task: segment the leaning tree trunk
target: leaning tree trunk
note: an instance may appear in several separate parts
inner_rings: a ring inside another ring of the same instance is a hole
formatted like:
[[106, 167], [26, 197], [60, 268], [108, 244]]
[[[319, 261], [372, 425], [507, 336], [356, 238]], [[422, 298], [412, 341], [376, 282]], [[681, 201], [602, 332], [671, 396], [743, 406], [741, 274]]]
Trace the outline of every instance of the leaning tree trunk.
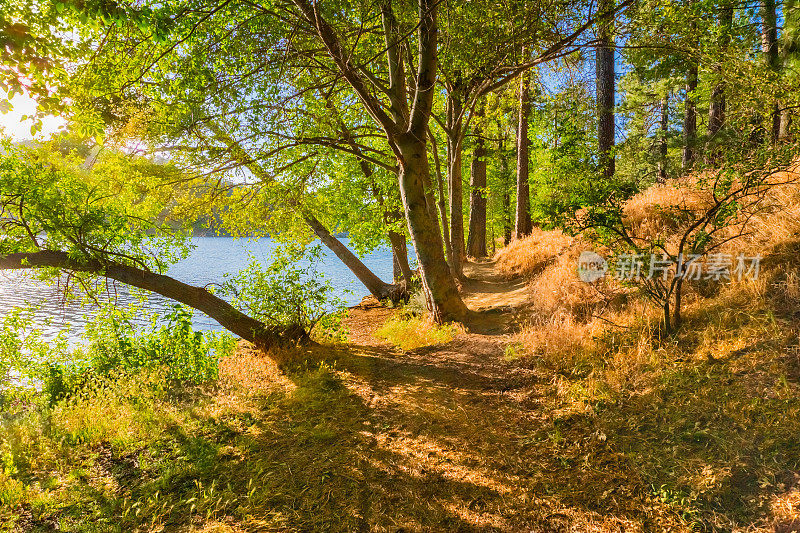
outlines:
[[301, 215], [320, 240], [342, 261], [377, 300], [389, 299], [396, 302], [404, 296], [405, 288], [402, 284], [388, 284], [379, 278], [356, 256], [334, 236], [330, 232], [316, 217], [309, 212], [305, 212]]
[[[475, 258], [482, 258], [486, 256], [487, 197], [486, 187], [487, 183], [487, 168], [485, 143], [480, 126], [475, 129], [477, 138], [471, 166], [471, 185], [470, 208], [467, 254]], [[484, 113], [482, 106], [476, 115], [481, 118]]]
[[435, 321], [442, 322], [449, 320], [463, 321], [467, 317], [468, 311], [461, 298], [444, 256], [442, 236], [436, 218], [436, 206], [429, 203], [424, 191], [426, 182], [430, 182], [426, 143], [409, 135], [405, 134], [396, 140], [398, 147], [401, 151], [400, 187], [411, 237], [421, 266], [423, 289], [427, 292], [429, 309]]
[[36, 252], [12, 254], [0, 257], [0, 270], [11, 269], [28, 269], [53, 268], [70, 271], [90, 272], [129, 285], [159, 294], [203, 312], [215, 320], [226, 329], [264, 350], [274, 347], [285, 346], [299, 342], [310, 342], [308, 334], [301, 325], [277, 326], [270, 326], [243, 313], [224, 300], [210, 293], [206, 289], [185, 284], [168, 276], [111, 261], [102, 261], [86, 258], [78, 259], [63, 251], [44, 250]]
[[[325, 228], [323, 224], [309, 211], [303, 211], [295, 201], [294, 206], [300, 208], [303, 219], [317, 236], [353, 273], [365, 286], [376, 299], [381, 300], [388, 298], [395, 302], [405, 296], [405, 289], [403, 285], [393, 285], [385, 283], [373, 273], [345, 246]], [[238, 141], [210, 120], [207, 124], [212, 133], [227, 145], [233, 158], [241, 163], [265, 184], [271, 183], [274, 179], [260, 164], [250, 157]], [[360, 164], [363, 173], [368, 180], [372, 181], [372, 170], [362, 158]], [[378, 196], [378, 203], [383, 204], [382, 199]]]
[[602, 15], [614, 9], [614, 0], [598, 0], [598, 12], [602, 18], [599, 23], [598, 34], [598, 44], [596, 50], [596, 82], [598, 151], [600, 160], [600, 166], [603, 177], [610, 179], [615, 174], [615, 160], [613, 151], [615, 143], [615, 118], [614, 114], [615, 84], [615, 75], [613, 29], [613, 17]]
[[519, 239], [531, 234], [532, 226], [530, 209], [529, 170], [529, 147], [528, 124], [531, 106], [529, 86], [530, 82], [530, 74], [528, 70], [520, 77], [519, 98], [519, 113], [517, 131], [517, 160], [516, 183], [516, 214], [514, 236]]

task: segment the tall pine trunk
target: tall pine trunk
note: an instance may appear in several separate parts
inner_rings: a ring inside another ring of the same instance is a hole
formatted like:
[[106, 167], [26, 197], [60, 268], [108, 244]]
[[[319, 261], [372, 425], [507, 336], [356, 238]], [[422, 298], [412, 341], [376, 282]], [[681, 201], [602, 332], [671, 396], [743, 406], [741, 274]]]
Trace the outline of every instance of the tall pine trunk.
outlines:
[[[683, 134], [684, 140], [682, 167], [684, 172], [690, 171], [694, 166], [696, 158], [697, 136], [697, 114], [696, 91], [698, 83], [699, 69], [697, 59], [692, 50], [686, 61], [687, 68], [686, 73]], [[697, 38], [697, 25], [695, 19], [695, 6], [696, 0], [688, 0], [691, 20], [689, 32], [695, 48], [700, 47]]]
[[[476, 144], [471, 165], [471, 184], [468, 241], [467, 254], [475, 258], [482, 258], [487, 255], [486, 242], [487, 210], [487, 168], [485, 143], [480, 126], [475, 127]], [[477, 118], [484, 116], [483, 104], [476, 113]]]
[[[513, 214], [511, 210], [511, 190], [513, 186], [508, 158], [505, 149], [505, 136], [500, 138], [498, 145], [498, 157], [500, 161], [502, 182], [503, 184], [502, 209], [503, 231], [504, 245], [508, 245], [512, 238], [513, 234], [513, 227], [512, 222], [513, 218]], [[497, 131], [503, 131], [499, 126]]]
[[694, 94], [697, 88], [698, 78], [698, 68], [697, 63], [692, 60], [689, 64], [686, 76], [686, 96], [684, 104], [684, 120], [683, 129], [684, 143], [682, 165], [684, 172], [691, 170], [694, 165], [696, 156], [697, 132], [697, 108]]
[[527, 71], [520, 76], [519, 99], [519, 112], [517, 134], [516, 206], [516, 217], [514, 235], [517, 239], [522, 238], [530, 234], [532, 229], [530, 209], [529, 170], [529, 148], [528, 125], [531, 107], [530, 98], [530, 75]]
[[659, 142], [658, 180], [661, 183], [665, 183], [667, 179], [668, 136], [669, 114], [669, 93], [665, 93], [660, 104], [660, 119]]
[[[725, 82], [718, 79], [711, 92], [709, 108], [708, 129], [708, 136], [711, 140], [723, 128], [725, 121], [726, 104], [725, 89]], [[731, 38], [731, 31], [733, 15], [733, 7], [730, 3], [726, 3], [721, 13], [720, 18], [721, 32], [719, 44], [719, 52], [723, 59], [728, 49]], [[713, 67], [714, 74], [718, 78], [723, 75], [721, 63], [717, 62]]]
[[613, 37], [613, 17], [603, 17], [603, 14], [611, 11], [614, 6], [614, 0], [598, 0], [598, 12], [601, 17], [598, 27], [598, 44], [596, 48], [596, 89], [598, 150], [602, 175], [606, 178], [613, 177], [615, 170], [615, 162], [613, 150], [615, 143], [615, 118], [614, 114], [615, 86], [614, 44]]
[[[763, 0], [760, 10], [761, 12], [761, 46], [767, 68], [775, 76], [779, 75], [780, 67], [778, 51], [776, 4], [775, 0]], [[781, 124], [781, 115], [779, 103], [776, 101], [772, 103], [770, 135], [772, 143], [777, 142], [780, 136]]]
[[454, 276], [458, 279], [463, 279], [463, 263], [465, 259], [464, 234], [462, 154], [463, 132], [463, 105], [458, 89], [454, 89], [450, 94], [448, 101], [447, 121], [448, 151], [448, 179], [449, 195], [451, 266]]
[[781, 110], [780, 116], [779, 139], [784, 140], [789, 139], [790, 135], [790, 129], [792, 120], [791, 109], [785, 108]]

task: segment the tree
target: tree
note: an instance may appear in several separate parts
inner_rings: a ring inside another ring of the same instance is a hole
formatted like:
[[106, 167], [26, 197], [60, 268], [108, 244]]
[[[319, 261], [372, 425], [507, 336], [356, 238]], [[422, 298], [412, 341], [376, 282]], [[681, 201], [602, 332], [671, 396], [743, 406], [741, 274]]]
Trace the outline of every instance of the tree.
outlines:
[[614, 50], [614, 24], [612, 15], [615, 0], [598, 0], [598, 12], [600, 16], [597, 33], [598, 43], [596, 50], [596, 86], [598, 141], [598, 149], [601, 172], [604, 178], [609, 179], [613, 177], [615, 169], [615, 157], [613, 151], [615, 143], [615, 118], [614, 111], [616, 90], [615, 77]]
[[516, 139], [517, 154], [516, 187], [516, 197], [515, 238], [519, 239], [530, 234], [532, 229], [530, 210], [529, 167], [529, 153], [528, 122], [531, 108], [530, 97], [530, 73], [526, 73], [520, 77], [519, 92], [519, 115]]
[[44, 152], [18, 149], [6, 144], [0, 159], [0, 270], [36, 269], [52, 275], [63, 271], [96, 275], [160, 294], [206, 313], [227, 329], [263, 349], [310, 340], [301, 324], [266, 324], [247, 315], [206, 289], [185, 284], [161, 273], [169, 261], [180, 256], [185, 248], [181, 235], [166, 221], [157, 222], [167, 199], [152, 187], [152, 175], [165, 171], [175, 176], [171, 168], [159, 169], [145, 163], [138, 168], [119, 156], [89, 172], [80, 169], [80, 162], [69, 161], [59, 166]]
[[[487, 170], [485, 141], [482, 135], [481, 124], [477, 124], [475, 130], [476, 141], [471, 166], [470, 202], [468, 244], [467, 250], [469, 255], [475, 258], [481, 258], [487, 256], [486, 243], [487, 219]], [[485, 115], [484, 104], [483, 103], [476, 113], [476, 117], [480, 120]]]
[[[765, 0], [760, 5], [761, 27], [761, 48], [768, 71], [772, 75], [777, 76], [780, 68], [779, 55], [777, 26], [776, 5], [775, 0]], [[777, 142], [780, 136], [781, 124], [781, 114], [779, 102], [775, 101], [771, 106], [770, 120], [771, 124], [770, 131], [770, 137], [773, 143]]]
[[436, 208], [425, 188], [431, 183], [427, 154], [427, 129], [433, 102], [437, 63], [437, 4], [428, 0], [420, 0], [418, 8], [418, 34], [417, 73], [412, 77], [414, 90], [409, 104], [401, 45], [402, 33], [389, 3], [381, 6], [389, 78], [388, 83], [379, 85], [391, 102], [389, 114], [368, 87], [369, 82], [364, 73], [357, 70], [348, 56], [335, 30], [327, 21], [318, 4], [313, 5], [304, 0], [293, 0], [299, 12], [298, 21], [308, 25], [324, 48], [342, 76], [352, 88], [366, 111], [381, 127], [398, 162], [400, 188], [410, 232], [422, 269], [422, 278], [430, 311], [436, 321], [465, 320], [467, 309], [460, 297], [444, 257], [443, 243], [436, 216]]
[[[713, 139], [723, 127], [725, 122], [725, 111], [726, 107], [725, 90], [725, 79], [716, 82], [712, 89], [709, 106], [708, 131], [708, 137]], [[723, 5], [720, 17], [720, 32], [718, 48], [718, 54], [723, 57], [713, 65], [712, 70], [716, 77], [721, 77], [722, 72], [722, 68], [721, 64], [725, 54], [727, 53], [731, 38], [731, 29], [734, 9], [731, 3], [727, 2]]]
[[659, 147], [658, 176], [657, 180], [662, 183], [666, 181], [668, 176], [667, 169], [668, 145], [669, 113], [669, 94], [667, 91], [662, 98], [660, 104], [659, 139], [658, 143]]
[[[696, 93], [698, 85], [699, 68], [697, 58], [690, 55], [686, 62], [685, 85], [684, 116], [683, 132], [684, 138], [684, 143], [682, 165], [684, 172], [691, 170], [695, 164], [697, 140], [697, 110]], [[694, 17], [690, 13], [690, 39], [696, 44], [697, 25]], [[696, 4], [695, 0], [689, 0], [689, 9], [693, 12], [696, 8]], [[694, 48], [698, 48], [695, 44]]]

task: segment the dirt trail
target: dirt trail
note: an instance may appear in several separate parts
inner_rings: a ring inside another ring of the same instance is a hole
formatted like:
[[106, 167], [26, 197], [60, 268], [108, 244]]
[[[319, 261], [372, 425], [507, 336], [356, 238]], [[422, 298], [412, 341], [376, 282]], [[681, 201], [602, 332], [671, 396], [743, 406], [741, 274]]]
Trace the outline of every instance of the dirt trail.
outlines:
[[480, 262], [468, 262], [465, 266], [465, 274], [468, 278], [464, 284], [462, 296], [469, 309], [476, 311], [484, 311], [498, 309], [511, 311], [525, 307], [528, 303], [529, 296], [526, 281], [520, 278], [508, 279], [497, 270], [494, 261], [484, 261]]
[[[523, 366], [507, 359], [506, 350], [528, 301], [525, 280], [508, 280], [498, 273], [492, 262], [467, 263], [463, 295], [469, 309], [481, 312], [475, 324], [447, 344], [402, 352], [373, 335], [395, 310], [374, 307], [353, 309], [348, 320], [351, 344], [347, 356], [336, 361], [347, 374], [347, 386], [364, 402], [368, 415], [366, 438], [368, 470], [362, 469], [365, 526], [393, 531], [638, 531], [660, 513], [638, 497], [645, 492], [639, 479], [617, 455], [608, 451], [603, 443], [596, 443], [606, 468], [588, 467], [584, 449], [567, 447], [555, 454], [550, 439], [554, 429], [552, 398], [557, 397], [553, 375], [531, 365]], [[580, 420], [574, 424], [582, 442], [592, 438], [591, 422]], [[382, 513], [390, 515], [398, 527], [378, 526]], [[570, 426], [554, 430], [568, 439]], [[608, 498], [612, 492], [621, 497]]]

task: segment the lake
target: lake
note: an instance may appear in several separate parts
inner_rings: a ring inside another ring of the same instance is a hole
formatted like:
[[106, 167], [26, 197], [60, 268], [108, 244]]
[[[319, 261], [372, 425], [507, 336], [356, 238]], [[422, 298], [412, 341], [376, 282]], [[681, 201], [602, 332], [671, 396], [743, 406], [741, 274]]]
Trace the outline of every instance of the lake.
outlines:
[[[47, 333], [52, 334], [68, 326], [71, 332], [71, 337], [75, 338], [97, 308], [94, 304], [87, 304], [73, 299], [65, 303], [62, 293], [56, 286], [33, 279], [30, 273], [18, 271], [0, 271], [0, 318], [15, 307], [30, 304], [41, 306], [36, 315], [37, 324], [43, 327]], [[200, 286], [223, 282], [225, 273], [234, 274], [248, 265], [250, 255], [264, 264], [268, 264], [277, 245], [267, 237], [256, 241], [218, 237], [194, 237], [192, 241], [194, 248], [187, 258], [173, 265], [168, 272], [170, 276], [189, 284]], [[368, 292], [342, 262], [326, 248], [322, 247], [324, 256], [317, 270], [330, 281], [334, 288], [333, 296], [338, 296], [351, 305], [357, 304]], [[389, 247], [372, 252], [361, 260], [381, 279], [392, 281], [392, 255]], [[124, 284], [109, 282], [109, 288], [104, 297], [126, 306], [136, 300]], [[215, 321], [197, 310], [194, 316], [195, 330], [223, 330]], [[170, 307], [176, 302], [152, 293], [145, 306], [155, 311]], [[343, 243], [348, 244], [348, 238], [342, 238]]]

